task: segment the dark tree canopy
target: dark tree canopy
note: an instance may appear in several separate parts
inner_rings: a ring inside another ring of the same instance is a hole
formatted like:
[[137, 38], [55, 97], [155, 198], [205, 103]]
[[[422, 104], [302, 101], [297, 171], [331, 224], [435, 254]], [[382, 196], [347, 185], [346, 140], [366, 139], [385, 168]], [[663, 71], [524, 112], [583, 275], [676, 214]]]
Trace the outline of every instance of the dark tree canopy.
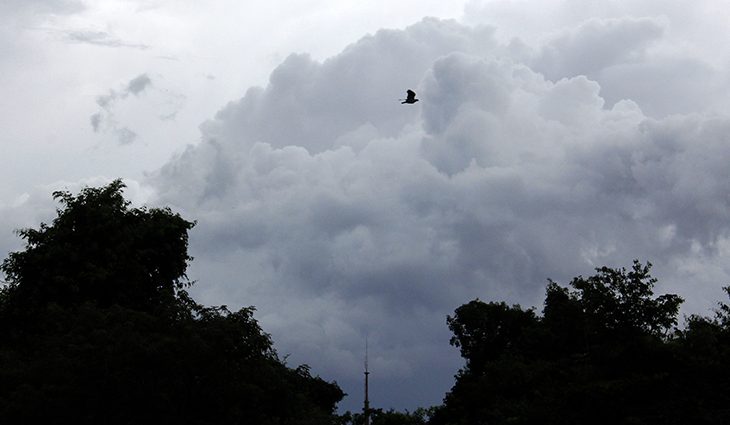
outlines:
[[94, 302], [104, 306], [115, 304], [136, 309], [147, 310], [168, 302], [172, 296], [186, 285], [185, 269], [190, 258], [187, 254], [188, 231], [195, 225], [166, 209], [130, 208], [122, 193], [124, 185], [120, 179], [102, 188], [85, 188], [77, 197], [68, 192], [56, 192], [52, 195], [61, 202], [62, 207], [51, 225], [42, 223], [39, 229], [24, 229], [18, 232], [26, 242], [25, 251], [11, 253], [0, 267], [10, 283], [8, 290], [25, 308], [42, 305], [51, 302], [66, 306], [77, 305], [86, 302]]
[[659, 336], [664, 334], [677, 324], [677, 317], [679, 306], [683, 301], [681, 297], [673, 294], [666, 294], [653, 298], [653, 288], [657, 280], [650, 276], [651, 264], [642, 265], [636, 259], [631, 270], [603, 267], [596, 269], [597, 274], [586, 278], [580, 276], [573, 279], [570, 285], [578, 291], [574, 296], [579, 302], [591, 326], [598, 330], [621, 332], [636, 332]]
[[231, 311], [224, 307], [205, 307], [194, 302], [184, 289], [189, 283], [186, 279], [188, 232], [194, 224], [167, 209], [132, 208], [122, 195], [123, 183], [118, 180], [104, 187], [83, 189], [76, 197], [65, 191], [53, 194], [62, 204], [52, 224], [18, 232], [28, 243], [23, 251], [12, 253], [1, 265], [8, 282], [0, 291], [0, 423], [155, 424], [328, 424], [339, 420], [333, 410], [344, 395], [338, 386], [311, 375], [307, 365], [292, 369], [277, 357], [270, 338], [254, 319], [252, 307]]
[[730, 307], [721, 302], [714, 319], [692, 316], [683, 330], [676, 329], [678, 310], [683, 299], [673, 294], [654, 296], [653, 290], [656, 280], [650, 276], [651, 265], [635, 262], [630, 270], [601, 267], [590, 277], [575, 277], [566, 288], [550, 280], [547, 286], [543, 315], [539, 317], [531, 310], [495, 302], [472, 301], [459, 307], [447, 321], [454, 335], [450, 343], [459, 348], [466, 362], [456, 377], [455, 384], [431, 419], [431, 424], [670, 424], [730, 424]]
[[[370, 409], [370, 425], [427, 425], [433, 413], [434, 408], [424, 409], [426, 408], [418, 408], [411, 412], [407, 410], [403, 412], [396, 411], [392, 409], [388, 410], [378, 409]], [[341, 425], [365, 425], [366, 421], [365, 415], [361, 413], [356, 413], [346, 412], [341, 418]]]
[[457, 308], [454, 317], [449, 316], [447, 320], [448, 326], [454, 335], [449, 342], [460, 349], [462, 357], [466, 360], [468, 369], [478, 369], [488, 361], [494, 360], [507, 353], [518, 353], [528, 351], [532, 336], [531, 331], [538, 319], [532, 310], [523, 310], [519, 305], [509, 306], [503, 302], [497, 303], [493, 302], [487, 303], [478, 300], [474, 300]]

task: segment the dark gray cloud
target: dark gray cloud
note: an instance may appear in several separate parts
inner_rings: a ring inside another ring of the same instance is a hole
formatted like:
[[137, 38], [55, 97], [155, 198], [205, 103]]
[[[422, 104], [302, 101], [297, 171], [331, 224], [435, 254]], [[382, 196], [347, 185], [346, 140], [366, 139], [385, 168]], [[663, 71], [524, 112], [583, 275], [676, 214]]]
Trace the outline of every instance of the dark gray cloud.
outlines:
[[[196, 293], [207, 302], [258, 306], [260, 320], [292, 362], [309, 362], [319, 374], [338, 380], [354, 398], [344, 404], [355, 409], [359, 403], [362, 341], [370, 335], [376, 405], [414, 408], [416, 404], [438, 403], [460, 363], [448, 340], [445, 318], [457, 306], [475, 297], [539, 305], [547, 277], [564, 281], [601, 265], [628, 265], [634, 257], [654, 261], [663, 289], [681, 293], [695, 311], [709, 307], [730, 271], [722, 259], [730, 245], [730, 174], [721, 159], [728, 157], [728, 116], [699, 113], [652, 118], [643, 109], [661, 101], [660, 91], [639, 93], [609, 85], [607, 75], [627, 67], [645, 70], [657, 65], [648, 46], [664, 43], [665, 23], [660, 20], [627, 18], [615, 20], [589, 20], [549, 38], [541, 45], [520, 48], [495, 41], [493, 29], [428, 19], [401, 31], [384, 30], [363, 39], [322, 63], [303, 55], [290, 56], [273, 72], [266, 88], [255, 87], [201, 126], [202, 141], [169, 162], [150, 180], [160, 201], [199, 221], [190, 241], [195, 261], [190, 275], [200, 281]], [[418, 91], [421, 103], [402, 106], [397, 100], [407, 87]], [[667, 76], [677, 82], [686, 66], [668, 67]], [[692, 109], [693, 99], [677, 99], [681, 108]], [[623, 97], [606, 101], [607, 92], [622, 93]], [[665, 57], [680, 63], [685, 57]]]

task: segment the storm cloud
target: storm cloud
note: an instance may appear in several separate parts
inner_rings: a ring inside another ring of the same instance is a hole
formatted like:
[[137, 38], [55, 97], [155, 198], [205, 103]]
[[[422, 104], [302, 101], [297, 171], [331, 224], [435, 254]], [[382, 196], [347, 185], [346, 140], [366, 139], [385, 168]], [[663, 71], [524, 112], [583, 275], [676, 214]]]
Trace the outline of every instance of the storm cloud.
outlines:
[[[370, 31], [385, 24], [399, 26], [426, 10], [426, 2], [371, 3], [323, 2], [296, 9], [282, 3], [265, 10], [224, 2], [213, 7], [164, 2], [151, 7], [132, 2], [12, 1], [0, 4], [0, 67], [8, 76], [2, 103], [4, 167], [0, 247], [6, 253], [23, 245], [11, 230], [51, 219], [56, 205], [49, 195], [53, 190], [99, 185], [121, 175], [135, 204], [167, 205], [197, 224], [191, 235], [193, 293], [204, 304], [256, 305], [256, 316], [290, 364], [310, 363], [313, 372], [338, 381], [349, 394], [342, 407], [361, 408], [364, 340], [369, 337], [372, 406], [408, 409], [440, 402], [462, 363], [449, 341], [445, 317], [473, 297], [539, 307], [547, 277], [562, 282], [602, 265], [626, 266], [635, 258], [653, 261], [661, 292], [675, 292], [686, 298], [685, 312], [707, 314], [730, 279], [728, 226], [730, 134], [728, 8], [722, 1], [669, 2], [658, 0], [595, 2], [576, 0], [509, 1], [471, 0], [459, 21], [426, 18], [404, 29], [381, 29], [338, 51], [354, 31]], [[273, 68], [273, 58], [282, 58], [263, 86], [245, 88]], [[416, 90], [420, 103], [400, 105], [406, 89]], [[126, 146], [97, 142], [105, 135]]]
[[[724, 259], [728, 251], [730, 172], [723, 159], [730, 155], [730, 116], [704, 106], [723, 104], [713, 89], [722, 80], [712, 63], [668, 48], [667, 17], [586, 18], [531, 45], [521, 40], [501, 41], [496, 28], [428, 18], [403, 30], [381, 30], [347, 47], [343, 52], [321, 62], [300, 54], [290, 56], [273, 71], [266, 87], [253, 87], [201, 126], [202, 140], [170, 161], [147, 181], [156, 191], [155, 202], [166, 204], [199, 222], [190, 239], [195, 261], [190, 275], [199, 281], [196, 291], [206, 302], [257, 306], [259, 319], [292, 362], [309, 362], [319, 374], [339, 381], [352, 396], [346, 406], [358, 406], [363, 340], [369, 334], [374, 403], [388, 408], [439, 402], [461, 362], [449, 345], [445, 317], [457, 306], [474, 298], [539, 305], [547, 277], [563, 281], [602, 265], [623, 266], [635, 258], [653, 261], [664, 291], [674, 291], [688, 299], [688, 309], [705, 313], [730, 275]], [[663, 82], [636, 87], [627, 76], [642, 78], [664, 64]], [[417, 105], [402, 105], [396, 100], [412, 87], [422, 100]], [[663, 104], [667, 92], [677, 96], [670, 105]], [[693, 82], [679, 84], [688, 71]]]

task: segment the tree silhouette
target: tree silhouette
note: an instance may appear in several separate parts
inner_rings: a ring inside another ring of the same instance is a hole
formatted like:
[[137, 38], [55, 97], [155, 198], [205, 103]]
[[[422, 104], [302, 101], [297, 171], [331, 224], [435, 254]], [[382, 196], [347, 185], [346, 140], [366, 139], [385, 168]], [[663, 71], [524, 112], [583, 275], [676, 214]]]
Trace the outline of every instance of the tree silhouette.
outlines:
[[121, 193], [125, 185], [119, 179], [104, 187], [83, 189], [77, 197], [65, 191], [53, 194], [62, 203], [52, 223], [18, 232], [27, 242], [24, 250], [10, 254], [1, 267], [9, 282], [0, 290], [0, 423], [157, 424], [244, 424], [328, 424], [339, 420], [333, 410], [344, 395], [338, 386], [311, 375], [307, 365], [291, 369], [278, 357], [269, 335], [264, 333], [254, 318], [252, 306], [232, 312], [225, 307], [199, 306], [184, 289], [191, 284], [186, 278], [188, 231], [195, 225], [166, 209], [131, 208]]
[[509, 353], [515, 352], [524, 353], [530, 351], [529, 346], [533, 343], [531, 332], [537, 322], [537, 318], [532, 310], [524, 310], [518, 305], [510, 307], [505, 302], [495, 303], [485, 303], [477, 299], [457, 308], [454, 317], [449, 316], [447, 320], [448, 326], [454, 335], [449, 342], [459, 348], [469, 370], [476, 372], [485, 364]]
[[10, 284], [6, 291], [24, 308], [36, 308], [51, 302], [65, 306], [78, 305], [85, 302], [94, 302], [102, 306], [117, 305], [148, 311], [167, 302], [187, 284], [185, 271], [190, 258], [187, 254], [188, 238], [187, 232], [195, 225], [166, 209], [131, 208], [121, 193], [124, 186], [121, 180], [116, 180], [104, 188], [85, 188], [77, 197], [67, 192], [54, 192], [53, 197], [61, 202], [62, 207], [51, 225], [42, 223], [39, 229], [25, 229], [18, 232], [26, 242], [26, 250], [9, 254], [0, 267], [6, 275]]
[[[379, 409], [371, 409], [370, 415], [371, 425], [426, 425], [430, 417], [433, 413], [433, 408], [429, 409], [419, 408], [411, 412], [407, 410], [403, 412], [396, 411], [392, 409], [385, 410]], [[365, 425], [365, 419], [364, 414], [347, 412], [341, 416], [341, 425]]]
[[678, 309], [683, 299], [673, 294], [654, 296], [653, 290], [656, 280], [650, 276], [651, 265], [635, 261], [630, 270], [600, 267], [592, 277], [575, 277], [567, 288], [549, 280], [542, 315], [500, 302], [472, 301], [456, 309], [454, 316], [446, 319], [454, 335], [450, 343], [459, 348], [466, 362], [457, 375], [455, 384], [434, 413], [430, 424], [718, 424], [730, 423], [730, 308], [721, 302], [714, 318], [691, 316], [684, 330], [676, 329]]
[[574, 278], [570, 285], [577, 290], [576, 297], [579, 301], [590, 327], [596, 331], [615, 332], [632, 332], [660, 336], [666, 334], [677, 322], [677, 314], [682, 298], [674, 294], [666, 294], [652, 299], [653, 289], [657, 279], [650, 277], [651, 264], [642, 265], [635, 259], [631, 270], [603, 267], [596, 269], [597, 274], [586, 279], [581, 276]]

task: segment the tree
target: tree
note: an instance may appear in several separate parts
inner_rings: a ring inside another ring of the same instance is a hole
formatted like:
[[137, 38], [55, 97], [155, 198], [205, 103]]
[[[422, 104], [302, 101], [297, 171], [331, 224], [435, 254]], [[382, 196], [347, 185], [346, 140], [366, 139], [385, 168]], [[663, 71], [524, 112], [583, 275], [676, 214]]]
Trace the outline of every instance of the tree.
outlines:
[[[671, 341], [677, 353], [678, 365], [675, 371], [677, 392], [681, 397], [676, 399], [677, 404], [684, 406], [687, 411], [691, 412], [691, 422], [699, 424], [721, 424], [730, 423], [730, 366], [730, 306], [723, 302], [719, 302], [714, 317], [705, 317], [698, 315], [692, 315], [687, 318], [685, 327], [677, 332], [676, 337]], [[730, 287], [724, 287], [725, 294], [730, 296]]]
[[537, 324], [537, 318], [533, 310], [522, 310], [519, 305], [509, 306], [503, 302], [494, 302], [486, 303], [476, 299], [457, 308], [453, 317], [446, 317], [449, 328], [454, 334], [450, 341], [452, 345], [459, 348], [462, 356], [466, 361], [466, 367], [473, 372], [479, 370], [483, 364], [496, 359], [508, 352], [517, 353], [525, 353], [531, 343], [530, 334], [531, 329]]
[[[472, 301], [459, 307], [447, 322], [454, 335], [450, 342], [460, 350], [466, 364], [457, 374], [455, 384], [433, 416], [430, 424], [646, 424], [723, 423], [725, 417], [720, 408], [726, 397], [712, 397], [704, 390], [705, 400], [712, 400], [704, 416], [711, 419], [697, 422], [700, 399], [684, 393], [682, 388], [694, 388], [700, 384], [686, 366], [684, 348], [671, 331], [676, 324], [681, 297], [673, 294], [654, 296], [653, 290], [656, 280], [650, 274], [651, 265], [634, 261], [631, 270], [600, 267], [593, 276], [574, 278], [566, 288], [549, 279], [542, 315], [500, 302]], [[722, 379], [716, 379], [713, 388], [720, 390]], [[721, 312], [715, 322], [719, 328]]]
[[665, 335], [677, 322], [678, 309], [684, 299], [674, 294], [666, 294], [653, 298], [653, 288], [657, 280], [650, 275], [651, 263], [644, 265], [635, 259], [632, 268], [628, 273], [625, 268], [615, 269], [604, 267], [596, 269], [597, 274], [587, 278], [580, 276], [573, 279], [570, 285], [577, 290], [576, 296], [593, 330], [624, 333], [633, 332], [658, 336]]
[[[417, 408], [412, 412], [407, 411], [401, 412], [391, 409], [387, 410], [379, 409], [371, 409], [370, 418], [372, 425], [426, 425], [433, 414], [434, 409]], [[366, 422], [364, 415], [359, 413], [352, 413], [348, 411], [341, 418], [343, 425], [362, 425]]]
[[130, 203], [123, 198], [122, 191], [124, 185], [121, 180], [116, 180], [107, 186], [100, 188], [85, 188], [77, 197], [65, 191], [54, 192], [53, 197], [59, 200], [63, 206], [51, 225], [42, 223], [39, 229], [22, 229], [18, 234], [27, 241], [25, 250], [12, 253], [3, 262], [0, 269], [7, 277], [9, 285], [5, 290], [6, 295], [14, 298], [13, 303], [25, 309], [39, 307], [51, 302], [66, 306], [80, 305], [85, 302], [93, 302], [103, 306], [114, 304], [146, 311], [164, 304], [188, 284], [185, 273], [190, 258], [187, 254], [188, 231], [195, 225], [166, 209], [130, 208]]
[[218, 423], [247, 424], [328, 424], [337, 421], [334, 409], [344, 394], [338, 386], [311, 374], [306, 364], [292, 369], [279, 359], [269, 335], [262, 330], [253, 316], [253, 306], [232, 311], [225, 307], [205, 307], [195, 302], [184, 289], [191, 284], [186, 278], [188, 231], [194, 224], [167, 209], [132, 208], [122, 195], [123, 183], [118, 180], [102, 188], [86, 188], [76, 197], [65, 191], [53, 194], [62, 203], [52, 224], [18, 232], [27, 242], [25, 250], [13, 253], [1, 264], [9, 282], [0, 291], [0, 423], [157, 424], [207, 424]]

